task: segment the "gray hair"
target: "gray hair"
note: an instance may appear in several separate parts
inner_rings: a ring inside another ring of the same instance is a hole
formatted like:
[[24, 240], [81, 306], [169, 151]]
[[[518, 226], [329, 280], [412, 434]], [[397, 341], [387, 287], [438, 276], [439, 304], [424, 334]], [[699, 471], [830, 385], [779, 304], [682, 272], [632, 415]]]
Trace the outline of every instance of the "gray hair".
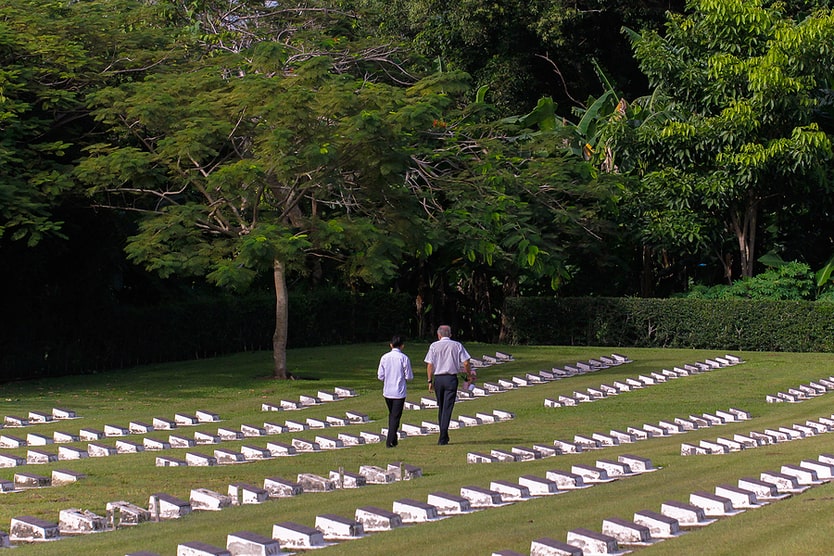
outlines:
[[437, 334], [441, 337], [445, 337], [449, 338], [452, 334], [452, 330], [450, 326], [446, 325], [440, 325], [437, 330]]

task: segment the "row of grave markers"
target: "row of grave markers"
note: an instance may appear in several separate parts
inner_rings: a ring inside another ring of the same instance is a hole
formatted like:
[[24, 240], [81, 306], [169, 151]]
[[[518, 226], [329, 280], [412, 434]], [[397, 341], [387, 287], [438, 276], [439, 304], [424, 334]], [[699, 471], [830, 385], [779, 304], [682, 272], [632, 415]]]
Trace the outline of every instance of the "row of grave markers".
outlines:
[[74, 410], [62, 408], [53, 408], [50, 413], [39, 411], [28, 411], [28, 417], [23, 417], [11, 415], [6, 415], [2, 424], [0, 424], [0, 429], [5, 427], [16, 428], [26, 427], [32, 425], [49, 423], [58, 420], [66, 420], [79, 418]]
[[737, 365], [743, 362], [739, 357], [729, 354], [725, 356], [685, 365], [671, 369], [664, 369], [659, 372], [653, 372], [648, 375], [638, 375], [638, 377], [615, 381], [611, 384], [602, 384], [597, 388], [587, 388], [585, 392], [576, 391], [570, 396], [559, 395], [557, 399], [546, 398], [543, 406], [553, 408], [575, 406], [579, 403], [592, 402], [622, 393], [666, 382], [668, 380], [698, 374], [716, 369]]
[[[545, 478], [528, 475], [520, 477], [517, 484], [506, 481], [491, 481], [489, 489], [476, 486], [462, 486], [459, 495], [437, 492], [429, 494], [425, 503], [414, 499], [394, 500], [391, 511], [371, 506], [356, 508], [353, 520], [331, 514], [316, 515], [315, 527], [289, 522], [274, 524], [271, 539], [247, 532], [250, 539], [256, 539], [260, 547], [271, 541], [277, 542], [280, 547], [299, 550], [322, 548], [332, 543], [361, 538], [367, 533], [387, 531], [409, 524], [425, 523], [478, 510], [498, 507], [540, 496], [559, 494], [568, 490], [593, 486], [584, 482], [582, 476], [560, 471], [548, 471]], [[268, 554], [264, 551], [252, 552], [250, 546], [243, 547], [238, 533], [228, 534], [226, 549], [199, 542], [186, 543], [178, 547], [178, 556], [240, 556], [254, 554]], [[650, 461], [636, 456], [621, 456], [620, 468], [625, 472], [616, 478], [634, 475], [655, 470]], [[592, 483], [602, 481], [590, 479]]]
[[783, 426], [776, 428], [768, 428], [761, 431], [752, 431], [746, 435], [734, 434], [732, 439], [719, 437], [713, 441], [707, 440], [702, 440], [697, 444], [681, 443], [681, 456], [698, 455], [717, 455], [779, 443], [806, 438], [834, 430], [834, 413], [828, 417], [821, 417], [815, 420], [806, 420], [805, 425], [795, 423], [789, 426]]
[[265, 478], [263, 488], [241, 483], [229, 484], [228, 495], [201, 488], [192, 489], [188, 501], [163, 493], [150, 494], [147, 510], [124, 500], [106, 504], [106, 516], [100, 516], [88, 510], [74, 509], [62, 510], [59, 514], [59, 523], [54, 523], [30, 516], [12, 518], [9, 535], [0, 531], [0, 546], [8, 546], [8, 542], [34, 542], [56, 540], [65, 535], [75, 535], [102, 532], [149, 522], [178, 519], [195, 511], [218, 511], [233, 506], [248, 504], [260, 504], [269, 500], [299, 495], [308, 492], [328, 492], [344, 488], [356, 488], [370, 484], [382, 485], [422, 477], [422, 468], [396, 461], [383, 468], [376, 466], [361, 466], [357, 475], [343, 470], [331, 471], [329, 478], [302, 472], [295, 483], [279, 477]]
[[813, 381], [806, 385], [802, 384], [795, 388], [791, 388], [786, 392], [778, 392], [773, 395], [767, 395], [765, 400], [769, 403], [779, 403], [783, 402], [792, 403], [798, 403], [809, 399], [815, 397], [821, 396], [834, 389], [834, 375], [829, 377]]
[[[550, 538], [542, 538], [531, 541], [530, 556], [580, 556], [625, 554], [630, 551], [623, 549], [633, 546], [644, 546], [676, 537], [684, 533], [686, 529], [706, 526], [715, 522], [717, 518], [734, 516], [749, 509], [757, 508], [834, 479], [834, 456], [822, 453], [817, 460], [804, 460], [798, 465], [783, 465], [779, 472], [767, 471], [761, 473], [759, 479], [749, 478], [740, 478], [735, 486], [724, 484], [716, 486], [713, 493], [698, 491], [691, 493], [688, 503], [669, 501], [662, 503], [659, 513], [648, 510], [635, 512], [632, 521], [613, 517], [602, 521], [601, 533], [583, 528], [571, 530], [567, 535], [567, 543]], [[493, 552], [493, 556], [522, 556], [517, 552], [506, 550]]]
[[730, 422], [737, 422], [749, 420], [750, 416], [748, 412], [735, 408], [731, 408], [725, 411], [721, 410], [711, 413], [704, 413], [700, 416], [691, 415], [687, 418], [678, 417], [671, 421], [661, 420], [656, 424], [644, 424], [641, 428], [627, 427], [625, 431], [611, 430], [609, 434], [595, 433], [589, 435], [575, 435], [573, 441], [554, 440], [552, 445], [542, 444], [535, 444], [530, 448], [519, 446], [512, 447], [510, 451], [499, 449], [492, 449], [489, 454], [478, 452], [468, 452], [467, 463], [484, 463], [526, 461], [566, 454], [572, 454], [630, 443], [651, 438], [683, 433], [700, 428], [705, 428]]

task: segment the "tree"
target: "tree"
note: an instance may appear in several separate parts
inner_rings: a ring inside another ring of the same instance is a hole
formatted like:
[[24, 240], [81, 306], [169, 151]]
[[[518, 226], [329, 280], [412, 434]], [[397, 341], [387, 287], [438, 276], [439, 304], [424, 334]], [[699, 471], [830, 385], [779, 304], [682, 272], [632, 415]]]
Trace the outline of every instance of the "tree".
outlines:
[[[794, 5], [790, 14], [787, 5], [757, 1], [700, 0], [688, 2], [689, 15], [670, 15], [664, 37], [653, 31], [630, 34], [639, 64], [656, 92], [652, 99], [639, 105], [642, 114], [612, 115], [605, 145], [612, 150], [620, 171], [633, 169], [642, 178], [637, 195], [645, 222], [645, 235], [692, 246], [709, 243], [722, 253], [724, 232], [735, 238], [740, 274], [744, 277], [753, 276], [762, 210], [784, 206], [784, 201], [815, 188], [830, 188], [824, 172], [832, 151], [829, 139], [816, 122], [823, 91], [834, 73], [834, 16], [829, 9], [811, 10], [804, 4]], [[726, 279], [733, 280], [732, 258], [722, 257]]]
[[97, 118], [113, 130], [113, 140], [90, 147], [77, 173], [103, 205], [130, 208], [143, 214], [139, 230], [126, 247], [132, 259], [161, 274], [206, 275], [213, 283], [234, 288], [246, 287], [260, 272], [270, 270], [276, 294], [276, 324], [273, 339], [274, 378], [286, 378], [287, 273], [308, 271], [313, 256], [336, 261], [347, 283], [379, 281], [392, 275], [406, 240], [394, 231], [404, 211], [402, 181], [408, 145], [450, 101], [448, 96], [465, 85], [457, 73], [403, 87], [389, 82], [406, 78], [388, 46], [371, 47], [338, 32], [351, 28], [349, 14], [312, 5], [286, 10], [255, 3], [205, 5], [197, 20], [208, 35], [198, 34], [199, 54], [176, 65], [164, 66], [143, 81], [103, 90], [93, 98]]

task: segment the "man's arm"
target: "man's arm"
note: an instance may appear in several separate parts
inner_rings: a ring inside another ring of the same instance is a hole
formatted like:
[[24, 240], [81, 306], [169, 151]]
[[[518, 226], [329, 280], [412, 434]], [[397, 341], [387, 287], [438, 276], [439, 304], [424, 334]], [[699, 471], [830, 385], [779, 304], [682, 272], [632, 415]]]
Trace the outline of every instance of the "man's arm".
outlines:
[[427, 363], [427, 371], [428, 387], [429, 391], [433, 391], [433, 381], [432, 383], [433, 378], [434, 368], [432, 363]]

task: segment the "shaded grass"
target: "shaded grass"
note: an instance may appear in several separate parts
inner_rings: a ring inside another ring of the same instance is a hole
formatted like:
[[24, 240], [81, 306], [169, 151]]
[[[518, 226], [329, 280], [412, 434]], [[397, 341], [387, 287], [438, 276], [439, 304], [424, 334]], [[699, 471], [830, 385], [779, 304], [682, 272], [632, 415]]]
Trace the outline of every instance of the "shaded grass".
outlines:
[[[516, 481], [521, 474], [544, 475], [548, 469], [564, 469], [630, 453], [649, 458], [662, 470], [612, 483], [368, 537], [327, 548], [323, 554], [486, 554], [506, 548], [527, 554], [531, 540], [546, 536], [564, 541], [568, 530], [583, 527], [600, 531], [602, 518], [615, 517], [630, 519], [636, 510], [658, 510], [664, 500], [688, 501], [689, 494], [770, 470], [833, 450], [831, 434], [722, 456], [680, 457], [680, 444], [780, 426], [831, 415], [834, 393], [798, 404], [766, 404], [765, 395], [833, 374], [828, 354], [745, 353], [746, 364], [677, 380], [577, 407], [553, 409], [543, 407], [544, 399], [714, 356], [720, 353], [686, 350], [634, 349], [626, 352], [635, 362], [604, 371], [458, 404], [455, 414], [506, 409], [516, 413], [514, 421], [452, 431], [452, 445], [438, 448], [435, 436], [405, 439], [395, 451], [374, 445], [239, 465], [207, 468], [154, 468], [155, 452], [24, 467], [25, 471], [47, 474], [54, 468], [67, 468], [87, 474], [87, 479], [73, 485], [0, 496], [0, 528], [6, 529], [12, 516], [31, 515], [56, 522], [60, 510], [77, 506], [103, 515], [106, 502], [125, 499], [146, 508], [149, 494], [163, 492], [187, 499], [191, 488], [201, 487], [223, 492], [232, 481], [261, 485], [265, 477], [278, 476], [294, 480], [299, 471], [326, 475], [340, 466], [353, 473], [364, 464], [383, 465], [398, 459], [422, 467], [425, 477], [414, 481], [278, 500], [262, 505], [193, 514], [181, 520], [15, 549], [17, 556], [89, 554], [118, 555], [144, 549], [173, 556], [179, 543], [196, 540], [223, 546], [229, 532], [247, 529], [269, 537], [273, 523], [292, 520], [312, 527], [316, 515], [327, 512], [351, 517], [358, 506], [373, 505], [390, 510], [393, 501], [405, 497], [423, 500], [433, 491], [456, 493], [465, 485], [488, 487], [491, 480]], [[284, 382], [269, 381], [270, 353], [249, 353], [209, 360], [150, 366], [112, 373], [3, 385], [0, 409], [5, 415], [26, 415], [30, 411], [64, 407], [76, 410], [82, 419], [2, 431], [20, 437], [31, 431], [45, 434], [140, 421], [203, 409], [219, 413], [224, 427], [339, 415], [350, 409], [365, 412], [376, 422], [317, 433], [376, 431], [385, 426], [386, 410], [374, 372], [384, 345], [359, 345], [293, 350], [288, 355], [291, 371], [303, 380]], [[716, 523], [704, 529], [638, 551], [648, 554], [827, 554], [833, 491], [827, 484], [802, 494]], [[749, 410], [753, 420], [598, 451], [514, 464], [467, 465], [465, 453], [571, 439], [575, 436], [730, 408]], [[479, 371], [479, 380], [492, 380], [575, 362], [611, 352], [603, 348], [470, 345], [473, 356], [500, 350], [513, 352], [515, 361]], [[360, 396], [295, 412], [262, 413], [259, 406], [337, 386], [353, 387]], [[427, 345], [406, 345], [417, 373], [408, 398], [414, 401], [427, 394], [421, 360]], [[434, 411], [406, 412], [403, 421], [411, 423], [437, 419]], [[191, 436], [194, 430], [216, 432], [216, 423], [178, 429], [179, 434]], [[222, 443], [225, 448], [267, 444], [264, 438]], [[286, 443], [292, 437], [314, 438], [316, 431], [269, 437]], [[0, 478], [11, 479], [15, 470], [0, 469]], [[192, 451], [212, 453], [212, 446], [199, 446]], [[155, 432], [146, 436], [165, 439], [169, 433]], [[184, 449], [166, 453], [182, 458]], [[26, 448], [4, 451], [25, 454]]]

